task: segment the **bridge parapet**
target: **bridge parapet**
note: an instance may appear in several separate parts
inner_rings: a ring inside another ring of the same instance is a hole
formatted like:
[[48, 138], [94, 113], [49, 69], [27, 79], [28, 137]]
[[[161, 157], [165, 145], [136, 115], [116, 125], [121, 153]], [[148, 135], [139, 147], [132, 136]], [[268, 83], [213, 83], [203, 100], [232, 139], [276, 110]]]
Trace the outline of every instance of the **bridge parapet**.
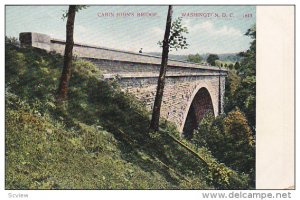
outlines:
[[[101, 60], [105, 61], [107, 60], [109, 61], [135, 63], [154, 65], [161, 65], [161, 57], [157, 56], [126, 51], [109, 48], [79, 43], [75, 43], [73, 49], [73, 54], [76, 56], [100, 62]], [[30, 32], [22, 32], [19, 37], [22, 47], [34, 47], [47, 50], [48, 51], [54, 51], [63, 55], [65, 46], [65, 41], [63, 40], [55, 39], [45, 34]], [[185, 61], [182, 61], [170, 59], [168, 61], [168, 66], [172, 67], [191, 68], [213, 71], [218, 71], [227, 72], [227, 70], [223, 68], [220, 69], [215, 67], [202, 65]]]
[[[177, 125], [179, 131], [183, 131], [189, 114], [200, 115], [195, 117], [198, 122], [208, 107], [216, 115], [223, 112], [223, 107], [225, 88], [225, 78], [227, 74], [227, 70], [223, 68], [211, 67], [188, 62], [169, 59], [166, 77], [167, 76], [162, 105], [161, 112], [161, 116], [173, 122]], [[90, 45], [75, 43], [73, 49], [74, 55], [90, 61], [97, 65], [103, 72], [105, 78], [109, 79], [117, 76], [121, 87], [126, 91], [135, 95], [141, 101], [142, 101], [150, 111], [153, 107], [161, 61], [161, 57], [125, 51]], [[20, 41], [22, 47], [33, 47], [43, 49], [47, 51], [54, 51], [63, 55], [65, 46], [65, 42], [61, 40], [51, 38], [50, 36], [43, 34], [27, 32], [28, 33], [20, 33]], [[208, 102], [210, 106], [199, 103], [198, 101]], [[198, 91], [207, 91], [208, 92], [199, 94]]]

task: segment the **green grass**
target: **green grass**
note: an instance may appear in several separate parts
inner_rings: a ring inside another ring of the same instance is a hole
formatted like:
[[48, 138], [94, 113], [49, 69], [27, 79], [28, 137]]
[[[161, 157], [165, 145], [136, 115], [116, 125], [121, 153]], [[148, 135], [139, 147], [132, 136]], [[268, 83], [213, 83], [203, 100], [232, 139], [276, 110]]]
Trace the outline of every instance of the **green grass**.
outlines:
[[161, 124], [161, 131], [157, 133], [149, 133], [148, 130], [150, 113], [146, 110], [142, 104], [129, 94], [122, 92], [116, 82], [103, 80], [101, 72], [96, 66], [86, 61], [76, 60], [69, 90], [69, 101], [62, 107], [55, 107], [55, 95], [62, 67], [63, 58], [59, 55], [36, 49], [23, 49], [7, 44], [6, 49], [6, 124], [5, 156], [6, 164], [5, 185], [6, 189], [215, 189], [248, 189], [247, 176], [237, 173], [220, 163], [205, 149], [195, 149], [204, 160], [200, 159], [173, 139], [173, 137], [183, 142], [190, 148], [195, 148], [192, 144], [180, 138], [175, 126], [163, 120]]

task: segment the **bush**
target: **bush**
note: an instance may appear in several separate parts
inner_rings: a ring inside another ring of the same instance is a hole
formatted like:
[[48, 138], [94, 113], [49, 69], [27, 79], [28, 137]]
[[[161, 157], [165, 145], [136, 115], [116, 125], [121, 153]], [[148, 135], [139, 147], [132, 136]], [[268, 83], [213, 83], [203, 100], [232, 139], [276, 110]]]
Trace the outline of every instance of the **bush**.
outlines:
[[255, 159], [255, 142], [250, 128], [244, 115], [238, 109], [231, 112], [226, 116], [219, 116], [215, 119], [211, 114], [208, 114], [201, 122], [198, 129], [194, 133], [193, 142], [196, 146], [201, 147], [206, 147], [220, 162], [224, 163], [231, 168], [241, 173], [249, 174], [251, 176], [252, 186], [253, 186], [254, 177]]
[[101, 70], [96, 66], [92, 63], [88, 61], [84, 60], [75, 60], [77, 61], [73, 62], [74, 66], [73, 65], [74, 71], [74, 73], [80, 76], [84, 79], [93, 79], [95, 80], [103, 78], [103, 74]]

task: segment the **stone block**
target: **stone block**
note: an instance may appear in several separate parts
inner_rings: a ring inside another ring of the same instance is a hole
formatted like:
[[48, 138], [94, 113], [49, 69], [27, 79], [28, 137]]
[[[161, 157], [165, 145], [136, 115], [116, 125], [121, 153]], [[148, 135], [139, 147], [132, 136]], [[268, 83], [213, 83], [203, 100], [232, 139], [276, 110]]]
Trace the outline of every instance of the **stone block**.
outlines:
[[51, 39], [49, 35], [39, 33], [29, 32], [22, 32], [24, 33], [20, 33], [19, 38], [21, 45], [21, 47], [33, 47], [37, 48], [44, 49], [47, 51], [50, 51], [51, 45]]

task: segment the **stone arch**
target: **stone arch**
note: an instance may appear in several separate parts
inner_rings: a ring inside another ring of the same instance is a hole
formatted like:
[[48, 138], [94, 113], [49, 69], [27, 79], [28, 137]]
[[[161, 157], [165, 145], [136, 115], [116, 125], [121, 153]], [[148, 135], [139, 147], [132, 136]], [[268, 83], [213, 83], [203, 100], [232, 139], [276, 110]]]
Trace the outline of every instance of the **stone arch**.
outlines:
[[203, 118], [207, 112], [211, 112], [214, 116], [217, 115], [216, 110], [213, 108], [217, 106], [215, 105], [210, 92], [209, 91], [207, 87], [200, 86], [199, 88], [195, 89], [192, 95], [192, 97], [188, 105], [185, 113], [184, 122], [182, 125], [181, 130], [184, 136], [189, 137], [191, 137], [191, 134], [193, 130], [197, 128], [199, 123]]

